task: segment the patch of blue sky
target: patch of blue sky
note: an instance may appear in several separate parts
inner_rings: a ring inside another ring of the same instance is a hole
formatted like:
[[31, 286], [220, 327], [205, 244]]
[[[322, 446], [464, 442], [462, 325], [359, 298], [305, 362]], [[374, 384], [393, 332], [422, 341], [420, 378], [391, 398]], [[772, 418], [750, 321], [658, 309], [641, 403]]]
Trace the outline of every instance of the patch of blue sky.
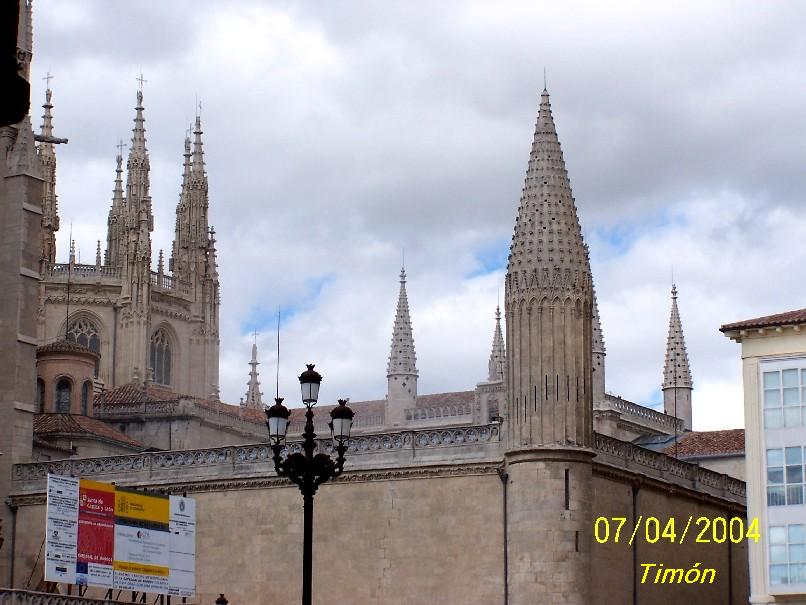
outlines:
[[477, 277], [506, 269], [509, 253], [510, 239], [507, 237], [498, 239], [482, 248], [475, 255], [476, 267], [464, 277], [468, 279]]
[[605, 227], [600, 227], [594, 230], [591, 244], [591, 251], [593, 255], [602, 257], [611, 258], [623, 256], [628, 253], [637, 240], [668, 229], [675, 226], [682, 226], [686, 224], [686, 220], [682, 213], [672, 211], [667, 208], [659, 210], [652, 215], [636, 221], [623, 220]]
[[[328, 274], [323, 276], [312, 278], [306, 281], [305, 294], [298, 300], [280, 306], [280, 326], [282, 327], [292, 320], [297, 314], [311, 308], [319, 298], [325, 286], [334, 280], [335, 275]], [[278, 307], [271, 308], [267, 305], [256, 305], [250, 311], [247, 317], [241, 323], [240, 330], [242, 334], [250, 334], [255, 331], [260, 332], [272, 332], [276, 330], [278, 318]]]

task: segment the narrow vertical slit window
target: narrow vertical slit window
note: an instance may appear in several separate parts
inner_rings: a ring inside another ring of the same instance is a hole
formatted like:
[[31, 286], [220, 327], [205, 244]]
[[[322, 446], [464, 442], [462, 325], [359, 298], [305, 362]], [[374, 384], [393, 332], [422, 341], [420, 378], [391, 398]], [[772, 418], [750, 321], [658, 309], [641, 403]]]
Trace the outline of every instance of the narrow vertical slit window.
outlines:
[[570, 510], [570, 469], [565, 469], [564, 472], [565, 501], [564, 504], [566, 510]]

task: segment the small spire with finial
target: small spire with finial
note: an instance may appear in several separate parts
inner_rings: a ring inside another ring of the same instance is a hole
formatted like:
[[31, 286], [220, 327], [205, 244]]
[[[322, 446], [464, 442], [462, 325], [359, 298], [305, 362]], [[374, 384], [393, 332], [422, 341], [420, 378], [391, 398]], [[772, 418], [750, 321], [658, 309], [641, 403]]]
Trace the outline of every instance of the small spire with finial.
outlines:
[[97, 239], [96, 254], [96, 259], [95, 261], [96, 269], [100, 269], [101, 265], [101, 241]]

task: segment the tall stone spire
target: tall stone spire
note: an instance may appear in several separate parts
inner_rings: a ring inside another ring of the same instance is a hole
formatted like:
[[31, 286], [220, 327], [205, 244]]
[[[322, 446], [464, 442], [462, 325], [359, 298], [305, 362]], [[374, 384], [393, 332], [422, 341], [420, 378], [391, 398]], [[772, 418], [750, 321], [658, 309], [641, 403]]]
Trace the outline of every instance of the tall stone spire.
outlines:
[[557, 444], [591, 447], [593, 438], [592, 419], [592, 283], [588, 256], [552, 115], [548, 92], [543, 90], [533, 142], [513, 236], [506, 280], [506, 299], [510, 415], [508, 428], [511, 447]]
[[260, 383], [258, 379], [259, 375], [257, 369], [259, 363], [257, 360], [257, 345], [255, 339], [252, 346], [252, 356], [249, 364], [251, 368], [249, 375], [248, 387], [245, 398], [240, 404], [244, 407], [263, 410], [262, 394], [260, 390]]
[[495, 316], [495, 327], [491, 352], [488, 364], [488, 382], [501, 382], [505, 380], [506, 356], [505, 345], [501, 327], [501, 316], [500, 307], [497, 305]]
[[673, 283], [671, 292], [672, 300], [664, 368], [664, 377], [662, 386], [665, 413], [682, 419], [686, 429], [691, 430], [692, 426], [692, 394], [693, 384], [680, 316], [677, 301], [677, 289]]
[[400, 278], [400, 287], [387, 370], [388, 387], [387, 402], [387, 424], [391, 426], [399, 426], [405, 423], [405, 410], [416, 406], [418, 372], [416, 368], [416, 358], [410, 314], [406, 288], [406, 276], [405, 269], [401, 269]]
[[44, 180], [41, 223], [42, 227], [42, 261], [47, 264], [53, 265], [56, 260], [56, 242], [55, 233], [59, 228], [58, 202], [56, 192], [56, 160], [55, 147], [53, 143], [52, 102], [52, 92], [49, 86], [46, 92], [46, 100], [42, 107], [44, 108], [43, 120], [40, 131], [41, 141], [38, 147], [38, 154]]
[[[532, 603], [537, 593], [545, 603], [570, 604], [591, 603], [591, 550], [589, 532], [593, 495], [592, 462], [593, 453], [592, 344], [593, 297], [589, 260], [551, 111], [548, 91], [543, 92], [510, 251], [505, 290], [507, 365], [506, 460], [510, 524], [507, 530], [510, 551], [518, 553], [517, 565], [509, 567], [508, 581], [511, 603]], [[534, 549], [535, 543], [552, 543], [552, 549]], [[539, 576], [524, 571], [541, 569]]]
[[605, 403], [605, 364], [606, 352], [604, 339], [599, 312], [595, 288], [592, 288], [593, 298], [592, 331], [592, 371], [593, 403], [595, 408], [603, 407]]

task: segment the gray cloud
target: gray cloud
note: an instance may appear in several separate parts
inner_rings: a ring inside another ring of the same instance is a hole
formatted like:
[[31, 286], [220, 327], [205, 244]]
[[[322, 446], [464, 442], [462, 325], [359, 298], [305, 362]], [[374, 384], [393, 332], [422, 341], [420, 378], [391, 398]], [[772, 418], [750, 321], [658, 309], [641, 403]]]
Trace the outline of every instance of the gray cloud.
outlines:
[[[401, 251], [405, 247], [423, 392], [468, 388], [483, 377], [501, 271], [471, 279], [482, 251], [509, 241], [546, 65], [557, 124], [592, 255], [608, 344], [608, 387], [629, 397], [650, 399], [659, 382], [668, 309], [669, 266], [674, 263], [681, 288], [681, 305], [699, 392], [735, 407], [738, 350], [715, 331], [721, 322], [802, 305], [803, 291], [792, 278], [770, 278], [769, 263], [795, 270], [805, 255], [793, 245], [806, 179], [804, 166], [806, 6], [796, 3], [563, 4], [458, 2], [221, 3], [209, 2], [62, 2], [36, 1], [34, 77], [53, 71], [56, 132], [71, 142], [59, 150], [58, 188], [63, 225], [71, 222], [83, 254], [94, 255], [94, 240], [103, 238], [114, 173], [115, 142], [130, 135], [137, 72], [143, 70], [156, 225], [153, 248], [170, 249], [185, 125], [193, 116], [195, 94], [202, 98], [206, 156], [211, 186], [211, 219], [218, 229], [222, 287], [222, 388], [225, 398], [236, 402], [246, 378], [250, 326], [260, 322], [264, 373], [273, 364], [271, 316], [278, 305], [296, 311], [284, 326], [283, 389], [295, 393], [293, 374], [309, 359], [318, 360], [335, 395], [382, 398]], [[694, 417], [703, 426], [720, 422], [719, 413]], [[766, 274], [768, 288], [746, 286]], [[67, 228], [59, 233], [60, 251], [66, 252]], [[793, 246], [769, 232], [786, 230]], [[614, 233], [627, 234], [614, 250]], [[35, 84], [35, 106], [44, 86]]]

